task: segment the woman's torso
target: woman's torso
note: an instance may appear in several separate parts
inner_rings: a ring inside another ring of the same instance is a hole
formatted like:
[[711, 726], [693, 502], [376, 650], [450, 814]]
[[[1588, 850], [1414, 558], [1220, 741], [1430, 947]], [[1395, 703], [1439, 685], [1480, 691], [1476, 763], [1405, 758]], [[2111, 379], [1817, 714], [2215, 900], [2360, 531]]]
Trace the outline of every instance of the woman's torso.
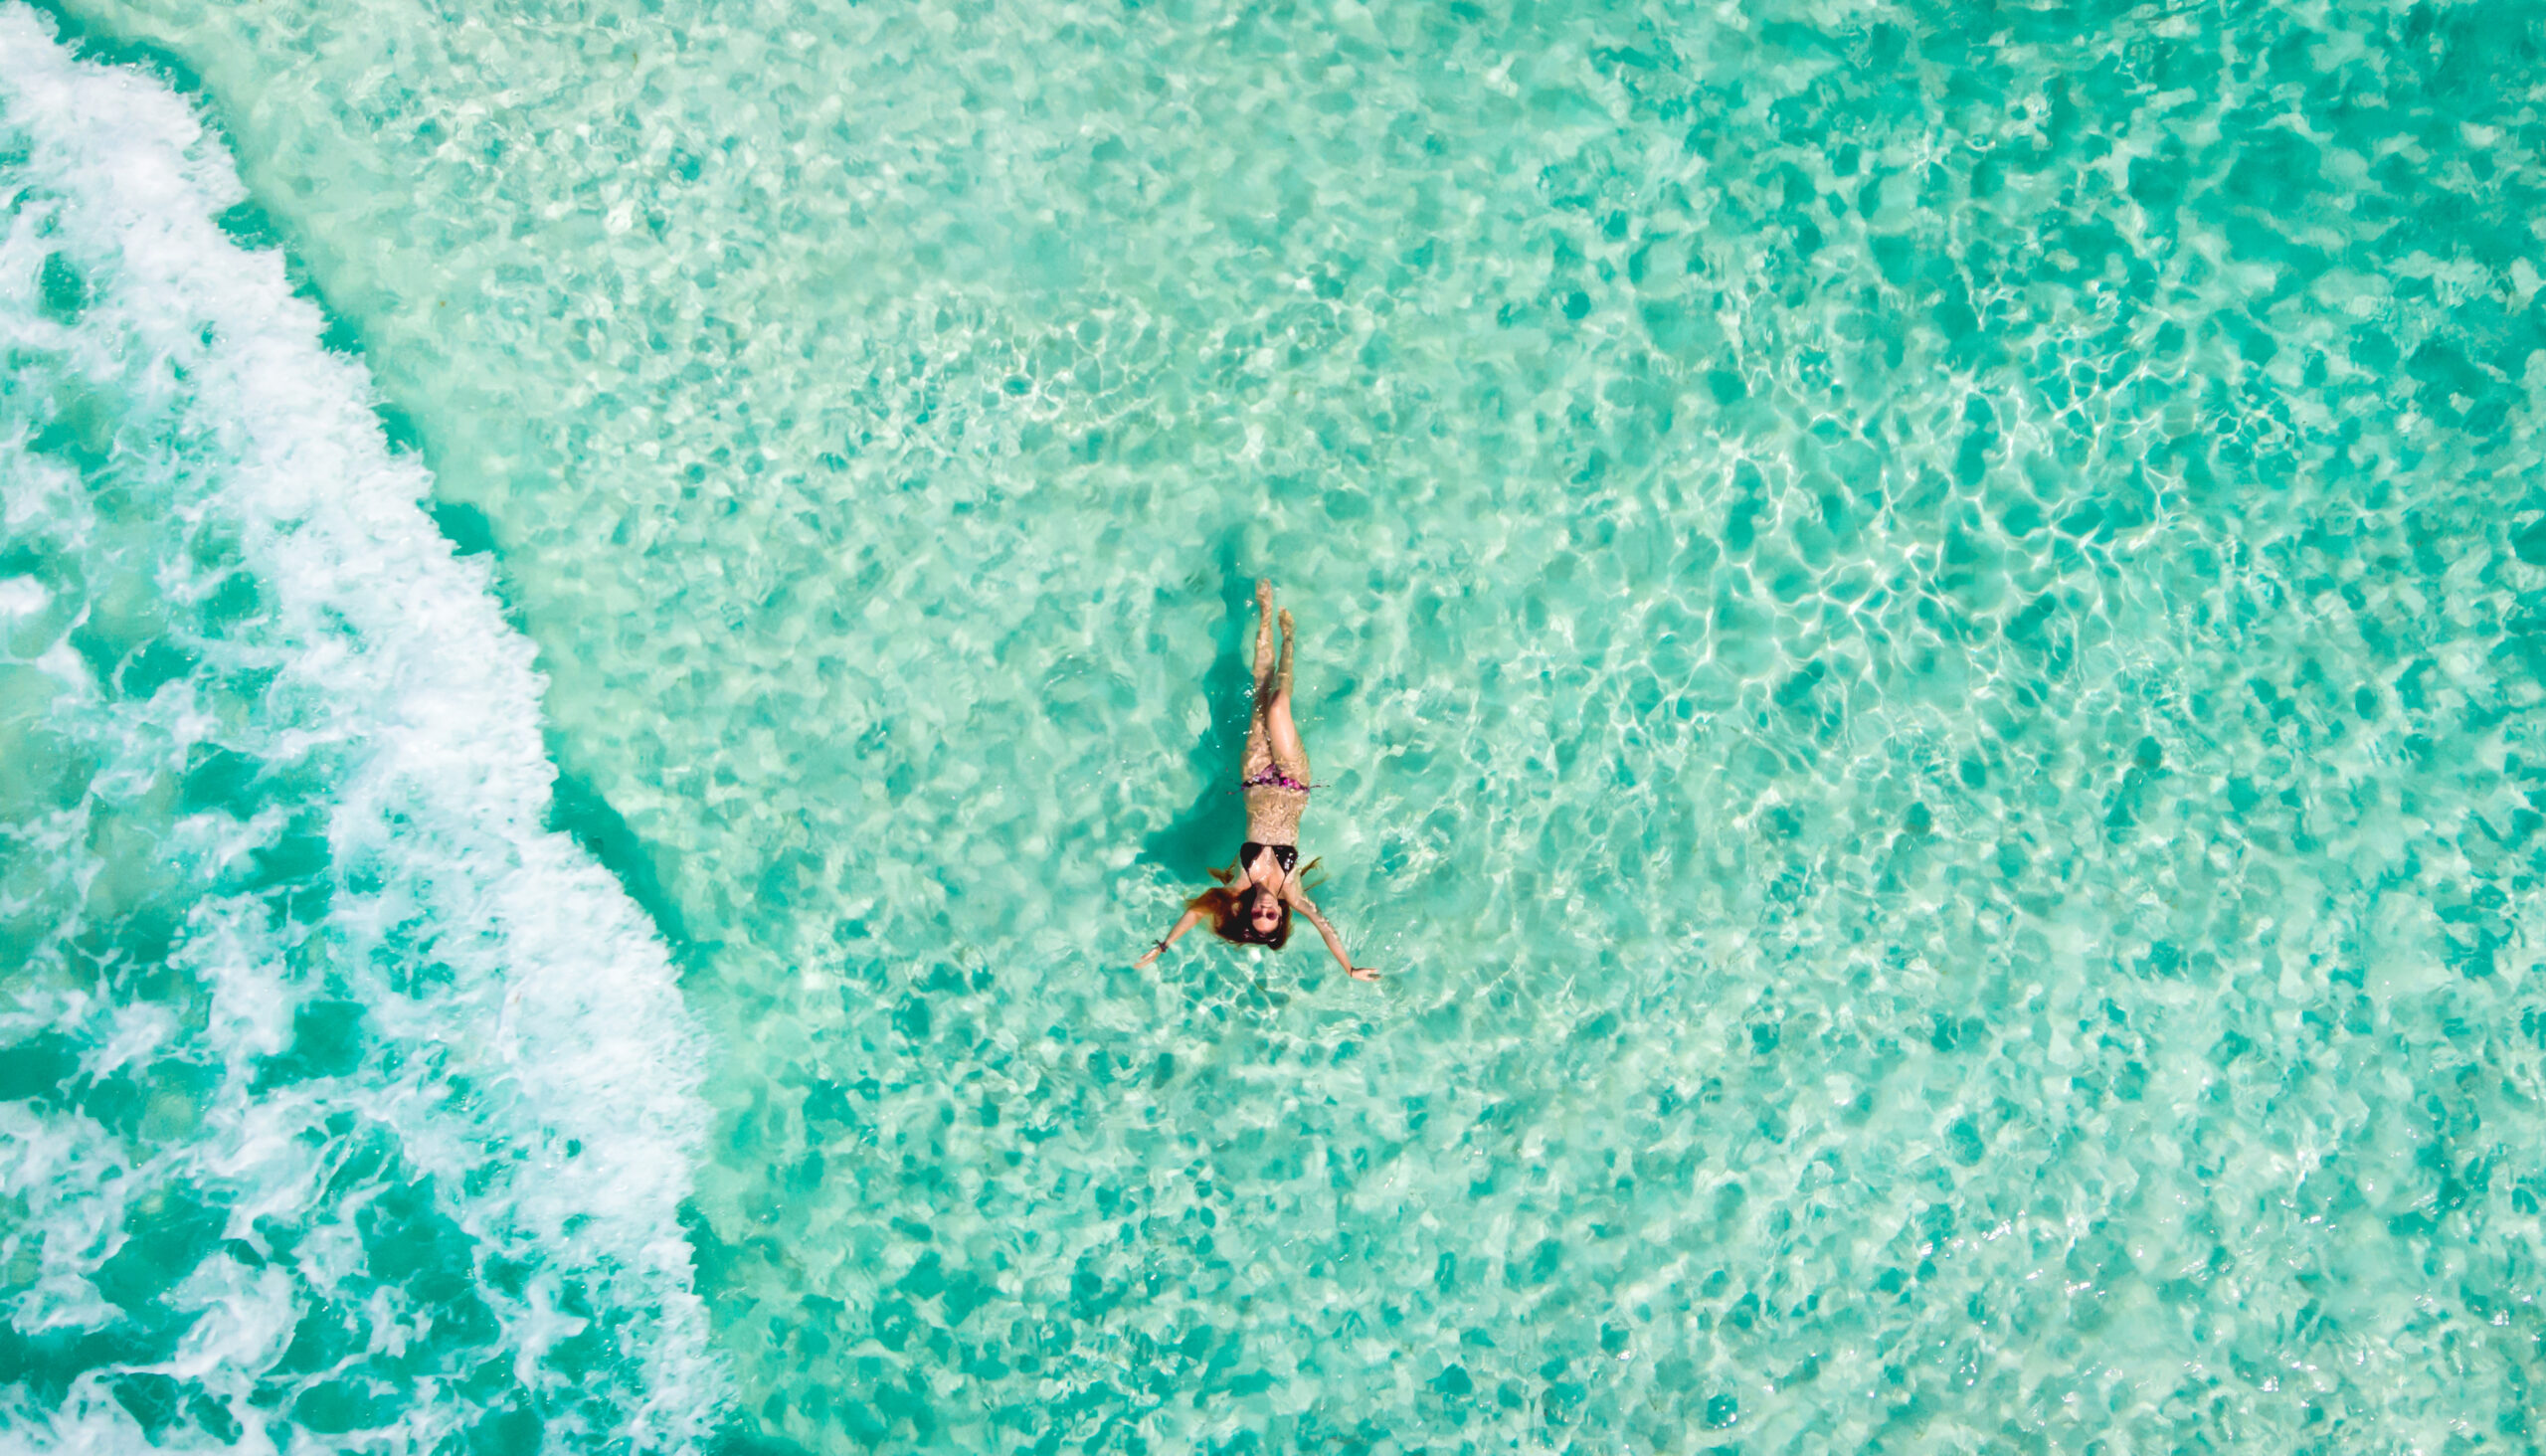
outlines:
[[1309, 797], [1306, 791], [1267, 785], [1249, 785], [1245, 790], [1248, 839], [1270, 845], [1297, 846], [1300, 821]]

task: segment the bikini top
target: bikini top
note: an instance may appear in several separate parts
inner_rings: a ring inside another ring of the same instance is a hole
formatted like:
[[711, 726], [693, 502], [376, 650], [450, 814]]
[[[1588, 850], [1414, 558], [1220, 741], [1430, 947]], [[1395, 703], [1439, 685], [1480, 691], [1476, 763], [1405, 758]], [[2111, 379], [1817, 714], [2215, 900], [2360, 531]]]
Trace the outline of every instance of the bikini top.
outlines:
[[1242, 843], [1238, 860], [1241, 870], [1250, 870], [1260, 851], [1270, 848], [1286, 876], [1296, 868], [1298, 851], [1296, 844], [1268, 844], [1251, 840]]

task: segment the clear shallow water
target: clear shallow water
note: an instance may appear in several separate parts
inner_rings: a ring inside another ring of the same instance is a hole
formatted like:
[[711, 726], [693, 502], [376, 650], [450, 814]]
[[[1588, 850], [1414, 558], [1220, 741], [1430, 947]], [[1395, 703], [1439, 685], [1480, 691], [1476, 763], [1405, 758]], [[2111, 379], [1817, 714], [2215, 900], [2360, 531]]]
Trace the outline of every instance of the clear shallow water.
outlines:
[[[377, 885], [349, 847], [275, 1004], [368, 971], [319, 1092], [279, 1095], [225, 1046], [206, 967], [218, 879], [172, 891], [157, 981], [117, 980], [65, 949], [17, 974], [14, 1035], [58, 1038], [11, 1113], [105, 1169], [169, 1140], [98, 1105], [112, 1020], [166, 1004], [168, 1061], [218, 1067], [250, 1109], [392, 1106], [445, 1144], [457, 1235], [397, 1255], [261, 1252], [293, 1320], [457, 1277], [499, 1316], [554, 1271], [587, 1343], [561, 1355], [533, 1317], [365, 1344], [359, 1421], [264, 1346], [216, 1362], [277, 1443], [679, 1444], [694, 1430], [768, 1449], [2524, 1449], [2538, 1278], [2535, 23], [2515, 9], [71, 7], [103, 55], [188, 81], [234, 152], [255, 204], [160, 198], [238, 246], [287, 244], [334, 324], [267, 305], [304, 357], [322, 333], [377, 379], [394, 447], [383, 502], [431, 490], [455, 567], [420, 518], [380, 525], [452, 594], [338, 591], [450, 673], [513, 663], [439, 742], [520, 744], [492, 788], [413, 832], [359, 785], [414, 710], [279, 618], [259, 647], [312, 684], [231, 730], [297, 746], [313, 720], [346, 764], [293, 783], [306, 812], [391, 857], [482, 832], [560, 858], [612, 930], [535, 941], [529, 917], [395, 1028], [403, 967], [367, 894], [452, 939], [474, 904]], [[1155, 977], [1121, 969], [1235, 836], [1247, 581], [1279, 577], [1302, 619], [1303, 726], [1322, 773], [1323, 900], [1389, 974], [1370, 991], [1300, 946], [1276, 961], [1182, 947]], [[77, 1422], [213, 1442], [227, 1432], [131, 1393], [215, 1254], [99, 1281], [140, 1201], [83, 1191], [68, 1155], [11, 1178], [69, 1232], [11, 1246], [13, 1432], [43, 1445]], [[180, 858], [183, 834], [138, 769], [11, 809], [29, 924], [144, 926], [60, 866]], [[635, 1191], [570, 1169], [480, 1212], [464, 1174], [662, 1097]], [[147, 509], [78, 539], [133, 602], [186, 604], [204, 548]], [[196, 732], [175, 697], [114, 710], [29, 679], [14, 730], [121, 746]], [[11, 284], [22, 325], [184, 337], [195, 305], [142, 293], [65, 323], [27, 244]], [[353, 1214], [187, 1129], [205, 1201], [280, 1197], [306, 1223]], [[107, 411], [133, 450], [268, 416], [210, 390]], [[133, 489], [11, 389], [64, 500], [105, 516]], [[11, 650], [50, 680], [154, 686], [122, 657], [44, 668], [59, 591], [41, 569]], [[461, 1089], [544, 1065], [505, 1036], [554, 1035], [598, 1080], [476, 1104]], [[549, 822], [613, 870], [681, 967], [683, 1010], [661, 998], [660, 953]], [[105, 815], [86, 857], [30, 853], [18, 824]], [[537, 1016], [500, 1008], [513, 979], [626, 998]], [[210, 467], [157, 497], [273, 519]], [[438, 894], [529, 848], [460, 852], [409, 872]], [[480, 567], [548, 677], [536, 715]], [[213, 608], [154, 608], [218, 671]], [[9, 123], [54, 147], [70, 123], [10, 96]]]

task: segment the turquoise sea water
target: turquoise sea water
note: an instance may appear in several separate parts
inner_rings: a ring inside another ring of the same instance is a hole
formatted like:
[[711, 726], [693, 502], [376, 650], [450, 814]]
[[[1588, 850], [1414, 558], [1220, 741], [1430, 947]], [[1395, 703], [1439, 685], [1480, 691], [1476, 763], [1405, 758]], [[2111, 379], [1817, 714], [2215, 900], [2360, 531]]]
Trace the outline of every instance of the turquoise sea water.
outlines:
[[[0, 13], [0, 1449], [340, 1451], [2528, 1451], [2538, 1442], [2546, 1007], [2538, 983], [2546, 617], [2546, 26], [2524, 5], [970, 5], [67, 0]], [[1128, 965], [1236, 841], [1249, 593], [1268, 573], [1300, 616], [1300, 724], [1326, 780], [1303, 830], [1367, 988], [1305, 939], [1271, 957], [1187, 939], [1152, 974]]]

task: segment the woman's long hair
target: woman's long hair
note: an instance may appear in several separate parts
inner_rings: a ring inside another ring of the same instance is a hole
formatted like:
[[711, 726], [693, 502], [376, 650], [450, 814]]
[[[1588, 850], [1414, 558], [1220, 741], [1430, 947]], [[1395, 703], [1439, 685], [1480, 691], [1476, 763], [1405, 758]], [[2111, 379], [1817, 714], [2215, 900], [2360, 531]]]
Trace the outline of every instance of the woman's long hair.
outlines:
[[[1286, 945], [1293, 926], [1293, 912], [1287, 903], [1276, 901], [1281, 919], [1270, 932], [1258, 932], [1251, 919], [1257, 899], [1267, 893], [1262, 887], [1250, 884], [1243, 891], [1229, 888], [1244, 866], [1235, 864], [1225, 868], [1213, 867], [1208, 871], [1221, 885], [1202, 892], [1186, 902], [1187, 909], [1197, 911], [1207, 917], [1216, 936], [1235, 944], [1260, 944], [1278, 950]], [[1307, 874], [1321, 863], [1313, 859], [1298, 872], [1305, 890]]]

